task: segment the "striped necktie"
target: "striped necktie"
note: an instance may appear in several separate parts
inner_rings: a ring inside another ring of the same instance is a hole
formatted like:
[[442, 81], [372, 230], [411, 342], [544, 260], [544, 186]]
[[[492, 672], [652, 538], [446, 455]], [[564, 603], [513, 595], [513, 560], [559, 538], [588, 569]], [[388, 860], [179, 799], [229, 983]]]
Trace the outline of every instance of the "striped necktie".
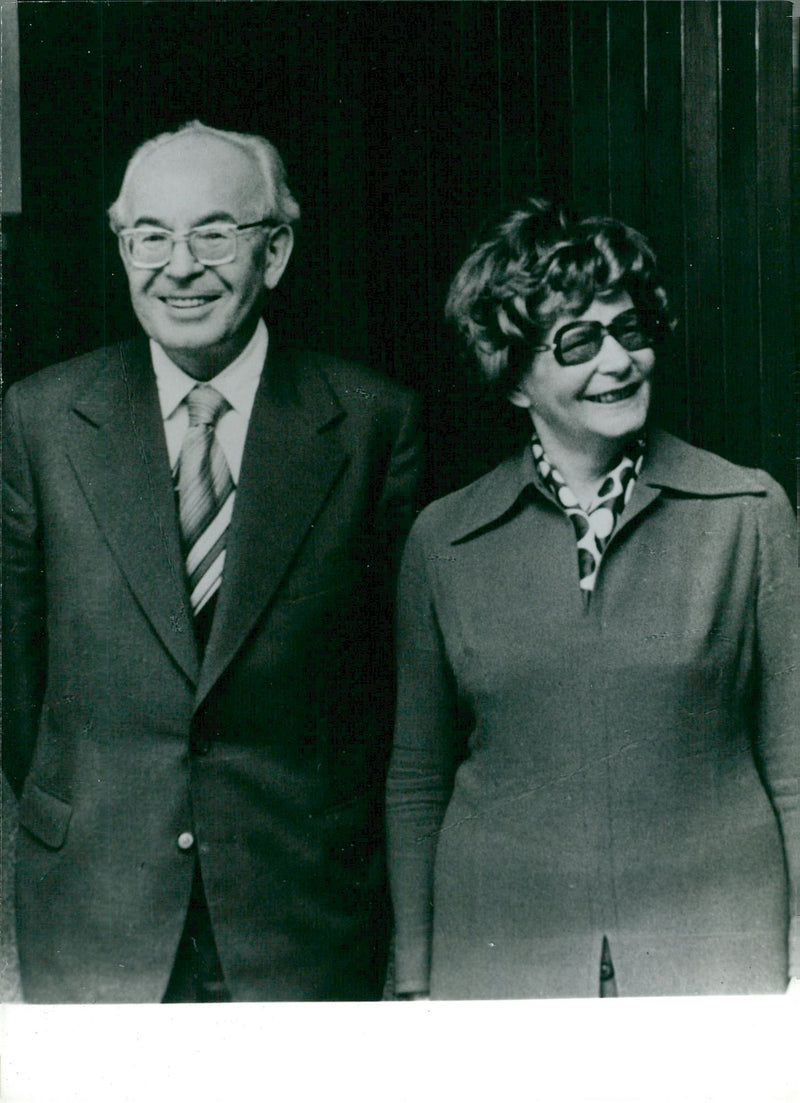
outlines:
[[209, 384], [199, 384], [193, 388], [186, 399], [189, 415], [189, 426], [184, 439], [175, 474], [178, 497], [180, 522], [193, 611], [196, 618], [219, 588], [225, 559], [225, 540], [234, 502], [234, 485], [227, 462], [215, 434], [215, 425], [222, 414], [230, 408], [226, 399]]

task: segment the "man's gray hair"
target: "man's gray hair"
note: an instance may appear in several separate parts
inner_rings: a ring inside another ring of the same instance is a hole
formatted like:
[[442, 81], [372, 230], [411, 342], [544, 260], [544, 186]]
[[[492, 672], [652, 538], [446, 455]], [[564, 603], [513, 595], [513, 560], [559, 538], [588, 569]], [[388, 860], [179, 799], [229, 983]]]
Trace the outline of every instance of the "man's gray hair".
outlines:
[[115, 232], [125, 227], [125, 193], [131, 177], [143, 160], [160, 147], [180, 138], [196, 136], [207, 136], [225, 141], [246, 153], [259, 166], [264, 182], [265, 208], [263, 216], [275, 219], [288, 224], [296, 223], [300, 217], [300, 208], [290, 191], [284, 162], [276, 147], [264, 137], [208, 127], [196, 119], [185, 124], [175, 131], [163, 133], [145, 142], [135, 150], [126, 168], [119, 195], [108, 211], [111, 228]]

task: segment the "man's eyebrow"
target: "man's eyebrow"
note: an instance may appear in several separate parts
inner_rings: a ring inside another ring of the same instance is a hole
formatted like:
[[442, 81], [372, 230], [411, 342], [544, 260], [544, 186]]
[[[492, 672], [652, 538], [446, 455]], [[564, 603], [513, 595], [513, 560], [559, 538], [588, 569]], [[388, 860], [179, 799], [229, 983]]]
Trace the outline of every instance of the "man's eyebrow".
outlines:
[[[236, 225], [236, 219], [228, 211], [215, 211], [203, 216], [192, 224], [191, 228], [195, 228], [214, 223], [224, 222]], [[148, 216], [141, 216], [133, 223], [135, 229], [141, 226], [154, 226], [166, 230], [170, 230], [170, 227], [157, 218]]]
[[221, 222], [229, 222], [234, 225], [237, 224], [237, 219], [227, 211], [216, 211], [205, 215], [194, 223], [193, 226], [200, 226], [212, 223]]

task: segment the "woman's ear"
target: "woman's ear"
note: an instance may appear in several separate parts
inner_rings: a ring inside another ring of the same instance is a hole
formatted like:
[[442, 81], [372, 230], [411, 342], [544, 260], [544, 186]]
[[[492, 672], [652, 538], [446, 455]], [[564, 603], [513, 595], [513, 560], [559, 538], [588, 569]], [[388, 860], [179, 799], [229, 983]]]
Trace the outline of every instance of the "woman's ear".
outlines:
[[532, 400], [525, 389], [525, 384], [521, 383], [518, 387], [513, 390], [508, 396], [508, 400], [514, 405], [523, 409], [530, 409], [532, 406]]
[[507, 368], [510, 375], [515, 376], [519, 381], [512, 391], [507, 394], [508, 401], [522, 409], [529, 409], [532, 405], [532, 399], [529, 393], [529, 383], [533, 360], [536, 356], [525, 343], [513, 342], [509, 344]]

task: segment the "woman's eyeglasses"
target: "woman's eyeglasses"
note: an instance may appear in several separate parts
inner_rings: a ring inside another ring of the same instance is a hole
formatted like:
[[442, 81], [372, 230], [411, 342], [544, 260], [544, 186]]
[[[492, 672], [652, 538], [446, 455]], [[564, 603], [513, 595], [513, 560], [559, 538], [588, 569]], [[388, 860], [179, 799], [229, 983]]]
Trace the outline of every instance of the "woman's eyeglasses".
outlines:
[[606, 326], [597, 321], [578, 321], [569, 323], [558, 329], [554, 335], [552, 344], [535, 347], [535, 351], [553, 350], [556, 361], [563, 366], [574, 366], [588, 362], [599, 354], [606, 336], [610, 335], [627, 351], [634, 352], [650, 347], [653, 343], [652, 326], [646, 326], [634, 308], [618, 315]]

